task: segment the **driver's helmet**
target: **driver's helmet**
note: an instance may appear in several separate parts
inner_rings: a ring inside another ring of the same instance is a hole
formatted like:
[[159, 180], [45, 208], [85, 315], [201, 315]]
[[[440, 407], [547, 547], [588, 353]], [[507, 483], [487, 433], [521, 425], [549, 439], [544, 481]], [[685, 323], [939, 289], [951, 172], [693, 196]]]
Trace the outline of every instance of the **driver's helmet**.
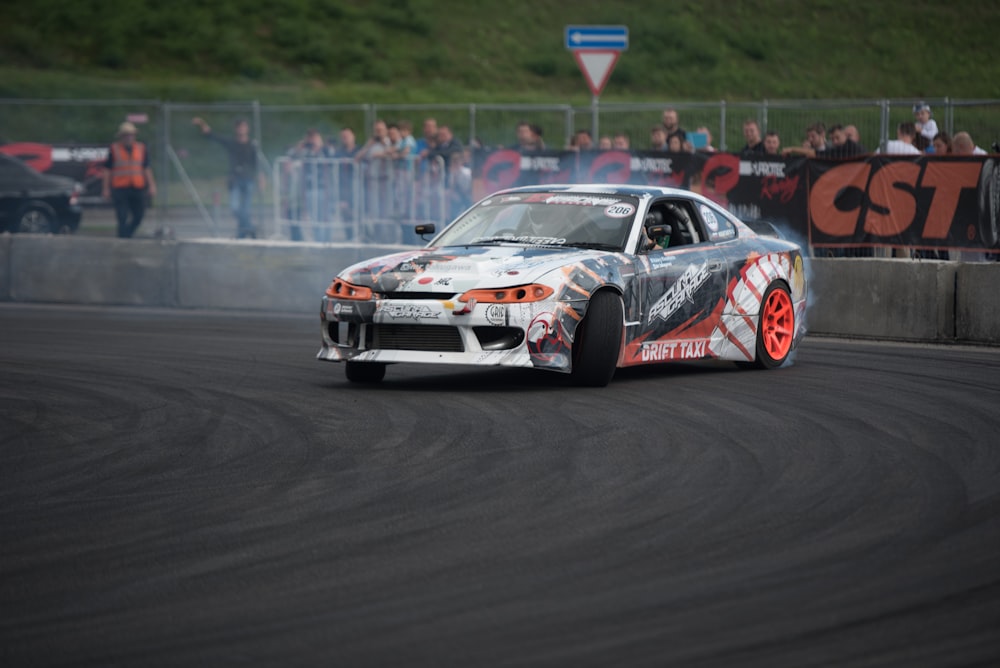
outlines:
[[[653, 210], [646, 214], [644, 221], [644, 233], [650, 226], [664, 225], [664, 220], [662, 212], [658, 210]], [[649, 241], [648, 249], [659, 248], [666, 248], [669, 244], [670, 238], [669, 234], [654, 238], [646, 234]]]
[[524, 218], [521, 223], [521, 231], [528, 234], [537, 235], [546, 235], [551, 234], [556, 223], [562, 215], [559, 207], [554, 205], [542, 204], [532, 204], [528, 206]]

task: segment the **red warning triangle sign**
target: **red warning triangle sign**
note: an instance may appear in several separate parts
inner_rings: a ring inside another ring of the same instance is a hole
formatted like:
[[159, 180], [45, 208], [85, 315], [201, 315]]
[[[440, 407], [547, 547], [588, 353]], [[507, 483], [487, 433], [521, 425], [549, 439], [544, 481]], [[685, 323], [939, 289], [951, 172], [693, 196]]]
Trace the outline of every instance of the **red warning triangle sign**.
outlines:
[[573, 51], [574, 56], [594, 96], [599, 96], [607, 82], [616, 64], [621, 52], [616, 50], [588, 50], [581, 49]]

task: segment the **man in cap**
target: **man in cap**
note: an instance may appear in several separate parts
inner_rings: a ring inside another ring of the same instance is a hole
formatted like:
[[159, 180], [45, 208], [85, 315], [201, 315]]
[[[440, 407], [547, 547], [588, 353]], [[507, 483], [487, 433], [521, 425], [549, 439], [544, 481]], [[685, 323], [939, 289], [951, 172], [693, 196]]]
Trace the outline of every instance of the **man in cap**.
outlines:
[[113, 201], [117, 220], [117, 237], [128, 238], [132, 237], [142, 221], [146, 207], [146, 196], [154, 197], [156, 193], [156, 185], [145, 144], [136, 140], [137, 130], [131, 122], [123, 122], [118, 129], [116, 141], [111, 145], [104, 167], [102, 196]]

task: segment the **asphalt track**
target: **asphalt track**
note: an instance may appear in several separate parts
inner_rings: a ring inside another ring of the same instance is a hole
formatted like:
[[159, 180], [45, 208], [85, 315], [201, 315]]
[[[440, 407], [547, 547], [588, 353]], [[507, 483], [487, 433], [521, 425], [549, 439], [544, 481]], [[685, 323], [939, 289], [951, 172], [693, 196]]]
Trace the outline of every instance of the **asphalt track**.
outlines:
[[622, 371], [606, 389], [573, 389], [562, 376], [526, 370], [392, 366], [381, 386], [350, 386], [338, 365], [317, 362], [318, 314], [261, 315], [4, 305], [0, 315], [0, 666], [312, 665], [346, 666], [1000, 666], [1000, 350], [806, 340], [790, 368], [757, 372], [714, 363]]

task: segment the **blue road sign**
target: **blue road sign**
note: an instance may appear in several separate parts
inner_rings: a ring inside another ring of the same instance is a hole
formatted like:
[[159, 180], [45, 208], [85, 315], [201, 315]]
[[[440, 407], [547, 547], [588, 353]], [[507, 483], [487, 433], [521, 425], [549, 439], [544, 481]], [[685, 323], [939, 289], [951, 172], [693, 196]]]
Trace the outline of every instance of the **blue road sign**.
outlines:
[[565, 27], [565, 47], [570, 50], [585, 49], [598, 49], [614, 51], [625, 51], [628, 47], [628, 26], [578, 26], [570, 25]]

